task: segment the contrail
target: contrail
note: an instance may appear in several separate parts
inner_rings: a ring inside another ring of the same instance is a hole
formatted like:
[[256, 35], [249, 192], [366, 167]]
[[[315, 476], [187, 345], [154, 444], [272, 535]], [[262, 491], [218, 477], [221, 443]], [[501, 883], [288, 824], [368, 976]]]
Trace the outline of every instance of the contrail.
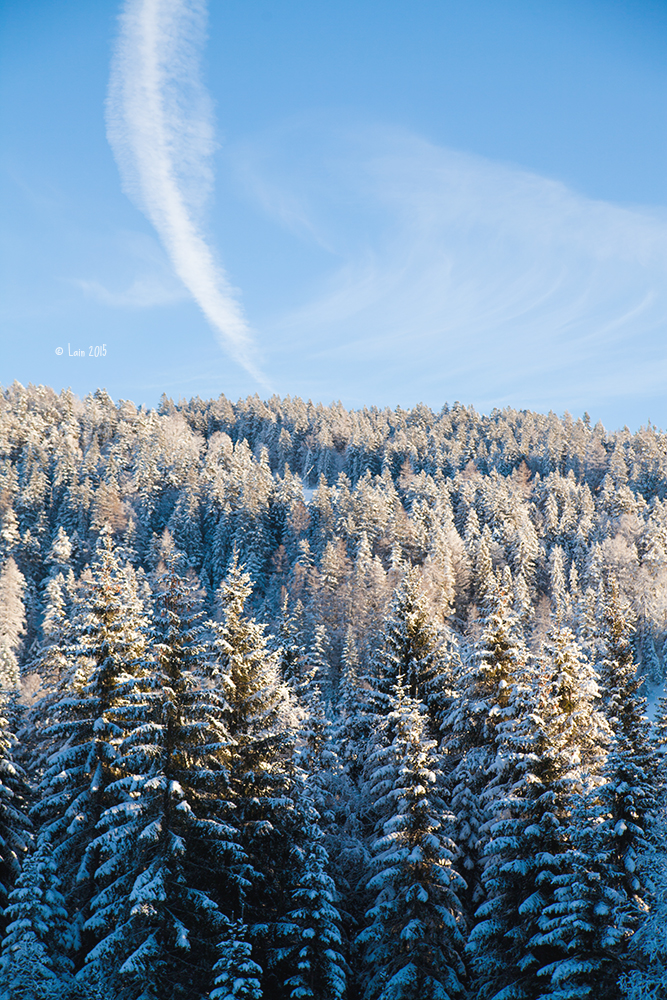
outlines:
[[266, 379], [257, 366], [253, 338], [234, 289], [199, 228], [198, 217], [212, 186], [211, 156], [214, 146], [212, 102], [201, 80], [200, 53], [206, 38], [206, 0], [126, 0], [120, 19], [120, 33], [112, 61], [106, 109], [108, 137], [120, 170], [125, 191], [151, 221], [167, 250], [174, 269], [216, 331], [222, 346], [258, 381], [266, 386]]

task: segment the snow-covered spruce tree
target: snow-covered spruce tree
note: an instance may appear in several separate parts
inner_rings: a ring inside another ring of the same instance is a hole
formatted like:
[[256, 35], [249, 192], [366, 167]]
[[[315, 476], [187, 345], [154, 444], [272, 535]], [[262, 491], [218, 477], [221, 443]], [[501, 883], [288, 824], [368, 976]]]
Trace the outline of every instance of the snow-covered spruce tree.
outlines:
[[297, 694], [302, 683], [305, 664], [305, 652], [302, 633], [303, 606], [298, 600], [293, 612], [290, 612], [287, 592], [282, 600], [277, 637], [279, 643], [280, 671], [283, 681], [288, 684]]
[[45, 588], [45, 600], [42, 627], [42, 639], [29, 665], [29, 669], [37, 673], [43, 687], [50, 691], [54, 691], [59, 687], [67, 672], [69, 661], [65, 650], [70, 643], [70, 625], [64, 588], [64, 578], [60, 574], [49, 579]]
[[201, 505], [195, 475], [191, 472], [181, 491], [168, 525], [175, 544], [181, 552], [185, 554], [189, 565], [198, 570], [201, 566], [203, 550], [201, 523]]
[[459, 676], [455, 680], [456, 694], [441, 726], [447, 773], [446, 782], [451, 798], [451, 810], [456, 819], [454, 837], [457, 847], [457, 866], [467, 886], [463, 899], [467, 918], [470, 923], [483, 896], [481, 881], [484, 864], [485, 824], [489, 817], [484, 793], [495, 773], [491, 770], [496, 759], [496, 732], [500, 724], [514, 717], [516, 702], [512, 696], [514, 687], [526, 669], [527, 653], [518, 617], [514, 611], [511, 580], [508, 572], [498, 584], [493, 578], [485, 583], [486, 602], [480, 639], [476, 649], [463, 660]]
[[247, 929], [241, 920], [229, 921], [219, 941], [220, 956], [214, 967], [214, 987], [208, 996], [210, 1000], [261, 1000], [263, 994], [261, 987], [262, 969], [251, 959], [252, 948], [247, 939]]
[[70, 566], [73, 548], [71, 541], [64, 528], [60, 525], [55, 534], [45, 562], [49, 567], [49, 578], [51, 579], [58, 575], [66, 575]]
[[317, 699], [321, 701], [325, 699], [330, 706], [333, 696], [332, 686], [330, 682], [331, 672], [329, 659], [330, 647], [326, 627], [320, 624], [315, 627], [312, 642], [305, 657], [302, 673], [301, 686], [295, 691], [301, 700], [307, 702], [317, 691]]
[[145, 647], [143, 610], [136, 593], [135, 577], [116, 561], [110, 529], [104, 529], [100, 534], [85, 595], [81, 603], [77, 620], [72, 625], [72, 645], [67, 649], [68, 669], [48, 710], [50, 723], [41, 735], [49, 756], [38, 790], [40, 798], [32, 810], [40, 845], [51, 850], [63, 885], [71, 921], [75, 929], [73, 944], [76, 963], [81, 963], [92, 942], [88, 936], [81, 937], [82, 928], [89, 915], [90, 902], [96, 891], [97, 850], [93, 845], [99, 818], [110, 803], [106, 789], [117, 778], [117, 746], [123, 732], [108, 713], [124, 701], [124, 690], [131, 675], [140, 669]]
[[27, 789], [25, 775], [13, 758], [16, 740], [9, 730], [8, 724], [3, 712], [0, 716], [0, 936], [4, 931], [8, 918], [6, 911], [10, 892], [19, 875], [21, 864], [31, 842], [30, 824], [27, 817], [26, 800]]
[[386, 703], [378, 704], [377, 685], [375, 671], [371, 677], [361, 675], [359, 657], [351, 625], [347, 632], [344, 649], [342, 674], [340, 686], [334, 737], [338, 756], [345, 771], [353, 785], [358, 785], [363, 771], [366, 749], [375, 726], [377, 711]]
[[296, 866], [290, 891], [291, 908], [276, 924], [277, 947], [272, 959], [276, 971], [285, 976], [284, 995], [295, 1000], [341, 1000], [346, 994], [346, 968], [342, 953], [341, 920], [337, 905], [337, 894], [335, 884], [328, 872], [329, 862], [315, 810], [311, 808], [305, 844], [295, 855]]
[[453, 706], [457, 698], [457, 685], [462, 675], [463, 667], [461, 656], [461, 640], [455, 631], [446, 624], [439, 627], [439, 637], [437, 649], [437, 670], [427, 686], [425, 693], [425, 701], [432, 730], [434, 735], [442, 737]]
[[632, 968], [633, 958], [628, 952], [628, 944], [644, 918], [651, 902], [650, 879], [644, 869], [643, 856], [650, 856], [656, 810], [656, 779], [658, 768], [650, 738], [649, 726], [631, 647], [632, 622], [613, 591], [606, 595], [603, 621], [605, 701], [612, 736], [600, 778], [581, 798], [573, 813], [572, 848], [566, 861], [568, 865], [556, 893], [556, 903], [545, 910], [544, 928], [550, 939], [561, 941], [568, 954], [549, 968], [552, 983], [551, 994], [559, 998], [594, 996], [602, 1000], [616, 1000], [620, 974]]
[[73, 966], [67, 956], [69, 932], [65, 903], [61, 894], [54, 861], [45, 850], [39, 850], [25, 859], [20, 876], [9, 898], [9, 905], [6, 912], [7, 928], [2, 943], [2, 953], [0, 957], [0, 1000], [56, 1000], [61, 997], [71, 997], [73, 990], [72, 976]]
[[321, 690], [318, 667], [311, 662], [305, 672], [311, 676], [301, 687], [299, 703], [303, 715], [298, 736], [296, 758], [301, 769], [309, 776], [313, 803], [322, 817], [327, 807], [327, 787], [335, 778], [338, 767], [338, 757], [334, 743], [333, 727], [331, 719], [327, 713]]
[[542, 941], [552, 948], [553, 960], [541, 970], [544, 978], [543, 996], [560, 1000], [584, 1000], [589, 997], [616, 1000], [619, 994], [617, 984], [619, 969], [616, 957], [621, 936], [610, 920], [610, 915], [619, 901], [618, 894], [604, 882], [594, 860], [595, 816], [591, 816], [591, 809], [586, 795], [574, 796], [569, 834], [570, 845], [564, 854], [561, 873], [554, 881], [554, 901], [545, 907], [541, 921]]
[[[316, 630], [315, 648], [305, 673], [310, 679], [301, 685], [300, 702], [303, 715], [295, 753], [296, 766], [292, 774], [290, 794], [305, 820], [293, 852], [291, 885], [288, 890], [291, 908], [276, 924], [277, 950], [272, 958], [276, 973], [283, 977], [290, 997], [317, 1000], [339, 1000], [346, 992], [345, 962], [342, 956], [341, 916], [338, 911], [338, 894], [332, 874], [333, 869], [346, 889], [348, 884], [342, 873], [350, 847], [350, 837], [344, 803], [348, 800], [348, 780], [339, 765], [333, 724], [326, 711], [321, 692], [322, 657], [319, 651], [324, 645], [324, 629], [319, 625]], [[335, 860], [331, 864], [328, 849]]]
[[117, 1000], [174, 1000], [205, 995], [212, 985], [212, 971], [229, 926], [221, 907], [237, 912], [241, 906], [244, 858], [227, 819], [230, 742], [223, 720], [224, 699], [204, 682], [204, 648], [201, 644], [201, 619], [195, 589], [180, 578], [172, 567], [162, 579], [156, 601], [151, 651], [156, 662], [150, 671], [125, 680], [122, 704], [106, 713], [126, 735], [115, 764], [119, 778], [106, 790], [111, 803], [100, 819], [95, 847], [100, 858], [95, 895], [86, 929], [99, 943], [88, 953], [80, 979], [108, 984]]
[[511, 686], [516, 708], [499, 725], [495, 734], [496, 760], [492, 768], [494, 776], [486, 791], [490, 815], [482, 879], [486, 898], [478, 910], [467, 948], [473, 962], [475, 995], [482, 1000], [508, 998], [531, 1000], [549, 992], [549, 975], [556, 962], [568, 959], [567, 942], [552, 932], [544, 913], [556, 909], [558, 888], [569, 872], [569, 833], [573, 795], [581, 793], [586, 784], [586, 768], [599, 761], [603, 747], [600, 738], [605, 731], [604, 720], [595, 709], [597, 690], [594, 672], [584, 660], [569, 629], [558, 627], [546, 645], [545, 655], [532, 677], [527, 673]]
[[360, 785], [368, 745], [375, 722], [374, 706], [368, 697], [369, 691], [360, 683], [358, 671], [359, 665], [353, 630], [350, 625], [346, 639], [339, 699], [320, 758], [322, 769], [308, 772], [318, 792], [316, 803], [321, 815], [321, 823], [325, 836], [325, 845], [330, 861], [330, 871], [337, 889], [345, 937], [350, 940], [357, 932], [356, 916], [364, 904], [361, 882], [367, 868], [369, 857], [368, 849], [362, 829], [367, 808]]
[[277, 654], [269, 652], [264, 626], [244, 614], [245, 604], [252, 591], [250, 579], [234, 557], [219, 591], [221, 621], [212, 623], [212, 670], [222, 687], [226, 703], [225, 726], [234, 747], [228, 766], [230, 800], [234, 808], [231, 820], [248, 858], [241, 914], [248, 927], [254, 957], [264, 971], [263, 990], [275, 998], [285, 996], [285, 987], [269, 971], [275, 946], [275, 924], [288, 910], [296, 850], [305, 840], [305, 816], [292, 793], [292, 756], [298, 716], [279, 675]]
[[25, 611], [23, 599], [26, 583], [13, 558], [9, 557], [0, 571], [0, 691], [16, 691], [19, 686], [19, 673], [18, 654], [26, 626]]
[[619, 898], [609, 918], [620, 937], [617, 959], [622, 967], [625, 963], [625, 946], [642, 921], [652, 893], [642, 870], [641, 857], [650, 849], [658, 806], [656, 791], [659, 768], [646, 711], [646, 699], [641, 692], [642, 679], [638, 676], [631, 645], [632, 624], [628, 608], [624, 608], [613, 592], [608, 597], [604, 617], [607, 657], [603, 660], [612, 738], [608, 756], [603, 772], [603, 783], [594, 796], [600, 821], [594, 836], [596, 846], [595, 863], [606, 886], [615, 891]]
[[443, 826], [451, 819], [441, 797], [435, 742], [426, 738], [423, 715], [419, 703], [403, 690], [400, 680], [392, 698], [392, 710], [385, 721], [385, 740], [379, 739], [369, 759], [367, 788], [375, 814], [380, 818], [372, 846], [371, 876], [367, 882], [367, 891], [372, 903], [366, 914], [366, 925], [356, 940], [363, 959], [361, 994], [365, 1000], [454, 1000], [464, 995], [465, 970], [463, 961], [462, 910], [459, 894], [465, 885], [451, 864], [455, 849]]
[[406, 573], [399, 586], [395, 589], [389, 613], [384, 623], [382, 647], [379, 652], [378, 675], [378, 691], [388, 699], [400, 677], [410, 698], [425, 702], [428, 693], [435, 694], [434, 688], [439, 666], [437, 656], [437, 634], [431, 622], [425, 598], [421, 591], [418, 570], [411, 568]]
[[658, 845], [641, 859], [644, 872], [649, 872], [654, 892], [651, 909], [629, 942], [626, 969], [619, 980], [620, 996], [627, 1000], [662, 1000], [667, 994], [667, 857], [664, 852], [665, 830], [663, 813], [659, 821], [660, 829], [656, 830]]

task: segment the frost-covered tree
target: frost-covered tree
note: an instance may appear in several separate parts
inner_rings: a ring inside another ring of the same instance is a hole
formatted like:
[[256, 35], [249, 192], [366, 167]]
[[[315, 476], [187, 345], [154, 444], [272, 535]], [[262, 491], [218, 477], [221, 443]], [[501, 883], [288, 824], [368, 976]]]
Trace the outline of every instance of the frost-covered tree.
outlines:
[[333, 698], [330, 662], [331, 651], [327, 631], [324, 625], [318, 625], [315, 629], [312, 642], [308, 651], [305, 661], [300, 688], [297, 692], [301, 698], [306, 700], [313, 695], [316, 689], [319, 698], [325, 697], [330, 704]]
[[185, 554], [191, 566], [197, 569], [201, 567], [203, 550], [202, 541], [200, 503], [195, 482], [191, 476], [181, 492], [168, 525], [173, 540], [178, 549]]
[[39, 786], [39, 799], [32, 810], [40, 844], [49, 843], [65, 890], [69, 913], [75, 927], [74, 946], [81, 960], [90, 943], [79, 936], [88, 914], [95, 887], [98, 858], [95, 846], [96, 826], [109, 803], [107, 788], [117, 778], [116, 761], [118, 744], [123, 732], [108, 713], [124, 701], [124, 687], [136, 670], [141, 670], [145, 649], [144, 617], [133, 574], [120, 565], [115, 557], [110, 530], [102, 530], [76, 622], [72, 624], [72, 644], [67, 648], [68, 668], [54, 699], [49, 701], [49, 723], [42, 734], [43, 751], [48, 758]]
[[30, 824], [27, 815], [26, 797], [28, 792], [25, 775], [21, 768], [13, 759], [17, 741], [9, 729], [4, 713], [0, 715], [0, 933], [5, 929], [9, 917], [6, 912], [9, 895], [19, 875], [22, 862], [31, 843]]
[[650, 848], [658, 807], [656, 788], [659, 769], [646, 712], [646, 699], [642, 692], [642, 680], [637, 675], [637, 666], [632, 656], [630, 640], [632, 624], [613, 593], [608, 599], [604, 617], [608, 654], [604, 661], [612, 739], [603, 773], [603, 783], [594, 796], [599, 822], [594, 835], [596, 850], [595, 864], [605, 884], [619, 896], [610, 917], [620, 937], [619, 961], [625, 945], [640, 924], [650, 900], [651, 890], [642, 871], [641, 856]]
[[667, 859], [664, 852], [664, 827], [661, 823], [659, 843], [641, 859], [642, 867], [649, 876], [654, 890], [654, 896], [651, 908], [640, 926], [629, 942], [626, 969], [619, 982], [621, 996], [626, 1000], [658, 1000], [667, 995]]
[[72, 973], [74, 968], [68, 957], [69, 932], [65, 902], [61, 892], [55, 864], [46, 847], [26, 857], [19, 879], [9, 898], [9, 905], [6, 912], [7, 924], [0, 957], [0, 998], [6, 1000], [52, 1000], [73, 995]]
[[526, 667], [527, 653], [518, 617], [514, 611], [511, 581], [507, 575], [499, 585], [487, 584], [487, 601], [478, 645], [462, 662], [459, 675], [455, 679], [456, 694], [442, 723], [443, 747], [448, 761], [447, 784], [451, 794], [451, 808], [455, 818], [455, 839], [457, 846], [457, 865], [468, 886], [464, 897], [468, 918], [471, 919], [483, 895], [481, 882], [489, 800], [485, 792], [495, 773], [493, 769], [497, 757], [496, 734], [499, 726], [514, 719], [517, 707], [514, 691]]
[[650, 882], [640, 860], [650, 850], [656, 811], [656, 781], [657, 767], [630, 642], [632, 624], [613, 591], [607, 595], [603, 619], [605, 702], [611, 733], [604, 767], [591, 788], [584, 790], [573, 810], [571, 828], [571, 850], [566, 858], [567, 866], [556, 892], [556, 902], [545, 910], [545, 931], [566, 950], [566, 955], [553, 962], [548, 970], [554, 995], [560, 998], [576, 996], [614, 1000], [618, 995], [618, 980], [630, 962], [627, 945], [643, 920], [651, 901]]
[[245, 614], [245, 604], [252, 591], [250, 579], [234, 557], [228, 573], [219, 590], [220, 620], [212, 623], [212, 669], [222, 688], [226, 703], [224, 719], [227, 733], [234, 749], [227, 766], [229, 798], [234, 808], [231, 820], [248, 859], [241, 902], [256, 960], [266, 974], [276, 920], [286, 911], [293, 862], [292, 853], [303, 836], [304, 816], [290, 793], [294, 735], [298, 719], [286, 688], [280, 680], [277, 655], [270, 652], [264, 627]]
[[126, 734], [115, 763], [118, 778], [108, 789], [109, 806], [100, 818], [95, 846], [100, 859], [95, 896], [86, 928], [98, 943], [88, 954], [81, 976], [86, 980], [109, 983], [121, 998], [167, 1000], [205, 994], [212, 984], [212, 970], [228, 923], [221, 907], [238, 910], [242, 891], [244, 858], [228, 819], [228, 774], [231, 742], [224, 725], [224, 701], [204, 680], [200, 619], [194, 587], [185, 584], [172, 569], [163, 581], [156, 602], [152, 651], [156, 662], [150, 671], [127, 679], [123, 688], [123, 702], [107, 713]]
[[559, 912], [558, 889], [569, 876], [571, 811], [573, 802], [588, 786], [587, 768], [600, 761], [604, 747], [605, 721], [596, 709], [597, 687], [593, 670], [583, 657], [570, 630], [561, 626], [549, 637], [539, 669], [532, 674], [527, 671], [511, 685], [514, 708], [497, 727], [495, 734], [496, 759], [492, 767], [493, 776], [485, 792], [489, 817], [482, 880], [486, 898], [477, 911], [467, 948], [475, 971], [475, 994], [481, 1000], [510, 997], [530, 1000], [542, 995], [555, 963], [568, 961], [567, 941], [557, 933], [546, 915]]
[[69, 660], [67, 650], [71, 643], [72, 637], [67, 605], [65, 580], [60, 573], [48, 580], [44, 595], [44, 610], [42, 622], [42, 637], [33, 656], [29, 662], [27, 669], [36, 673], [42, 686], [52, 693], [62, 682], [68, 670]]
[[338, 756], [352, 782], [356, 784], [361, 776], [367, 743], [376, 723], [376, 714], [378, 710], [377, 680], [374, 670], [370, 677], [362, 675], [353, 627], [349, 626], [347, 631], [343, 659], [343, 665], [337, 710], [335, 737]]
[[214, 966], [214, 987], [208, 996], [210, 1000], [261, 1000], [263, 995], [261, 987], [262, 969], [251, 959], [252, 948], [247, 939], [247, 929], [241, 921], [228, 921], [218, 943], [219, 957]]
[[7, 509], [3, 510], [0, 519], [0, 552], [4, 555], [10, 556], [15, 551], [21, 540], [18, 520], [15, 512], [10, 505]]
[[465, 887], [452, 864], [455, 849], [445, 827], [452, 819], [442, 800], [435, 742], [426, 738], [420, 705], [401, 688], [400, 681], [392, 700], [392, 710], [385, 722], [385, 739], [379, 739], [368, 763], [367, 793], [379, 823], [372, 847], [371, 875], [366, 886], [372, 903], [365, 916], [366, 925], [357, 939], [364, 959], [363, 1000], [454, 1000], [464, 995], [465, 968], [463, 961], [462, 909], [458, 893]]
[[384, 623], [382, 648], [379, 653], [378, 676], [378, 690], [389, 697], [400, 677], [410, 698], [425, 701], [435, 688], [439, 665], [437, 657], [437, 633], [430, 619], [425, 597], [421, 590], [418, 570], [409, 569], [394, 593], [389, 613]]
[[285, 995], [293, 1000], [341, 1000], [346, 994], [346, 969], [342, 953], [341, 918], [338, 911], [335, 884], [329, 873], [329, 860], [323, 844], [323, 837], [315, 815], [311, 816], [306, 831], [306, 842], [296, 858], [297, 863], [291, 887], [291, 907], [275, 926], [278, 946], [272, 960], [285, 978]]
[[19, 672], [18, 655], [26, 626], [25, 609], [23, 599], [26, 585], [25, 578], [18, 568], [13, 558], [9, 557], [0, 571], [0, 691], [16, 691], [19, 686]]
[[50, 568], [50, 577], [61, 573], [66, 573], [70, 565], [73, 549], [72, 543], [65, 529], [60, 525], [55, 534], [50, 548], [45, 561]]
[[297, 693], [303, 681], [303, 675], [305, 667], [305, 651], [302, 632], [303, 606], [298, 599], [294, 610], [290, 611], [288, 603], [288, 597], [286, 593], [281, 606], [278, 633], [281, 678]]

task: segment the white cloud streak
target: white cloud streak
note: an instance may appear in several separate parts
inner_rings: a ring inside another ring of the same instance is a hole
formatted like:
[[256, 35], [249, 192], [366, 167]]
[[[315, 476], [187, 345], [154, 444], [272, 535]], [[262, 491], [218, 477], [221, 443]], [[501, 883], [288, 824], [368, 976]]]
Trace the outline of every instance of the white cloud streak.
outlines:
[[[282, 357], [300, 352], [310, 365], [308, 393], [334, 398], [341, 383], [359, 400], [465, 400], [485, 409], [498, 405], [583, 408], [661, 392], [667, 372], [667, 218], [661, 209], [625, 207], [584, 197], [558, 182], [521, 169], [438, 146], [407, 132], [389, 128], [331, 129], [323, 141], [321, 126], [305, 120], [245, 141], [235, 154], [246, 185], [262, 209], [302, 238], [331, 251], [318, 285], [301, 305], [265, 325]], [[296, 183], [288, 153], [296, 146], [301, 157]], [[274, 368], [279, 378], [280, 358], [277, 354]]]
[[202, 310], [227, 352], [262, 385], [268, 385], [259, 367], [255, 345], [236, 292], [201, 231], [200, 214], [212, 186], [211, 158], [214, 147], [212, 103], [200, 77], [200, 55], [206, 34], [206, 5], [204, 0], [127, 0], [120, 18], [120, 34], [112, 62], [107, 103], [107, 134], [121, 173], [124, 189], [151, 221], [165, 247], [175, 271]]
[[151, 275], [135, 278], [126, 288], [119, 290], [111, 289], [97, 279], [76, 279], [72, 282], [87, 296], [107, 306], [120, 309], [124, 308], [137, 309], [161, 307], [182, 301], [185, 295], [181, 288], [172, 288], [160, 281], [158, 277]]
[[[161, 245], [150, 235], [131, 231], [121, 231], [116, 234], [117, 254], [110, 260], [89, 264], [97, 273], [89, 277], [69, 280], [88, 297], [111, 308], [126, 309], [139, 309], [169, 306], [189, 298], [188, 291], [174, 273]], [[109, 236], [105, 240], [105, 251], [109, 248]]]

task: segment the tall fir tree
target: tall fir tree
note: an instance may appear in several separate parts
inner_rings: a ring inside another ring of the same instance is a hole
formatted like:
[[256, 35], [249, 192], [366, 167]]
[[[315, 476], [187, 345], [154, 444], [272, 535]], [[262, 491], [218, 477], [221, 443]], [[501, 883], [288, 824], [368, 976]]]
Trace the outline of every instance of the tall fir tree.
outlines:
[[364, 961], [361, 994], [365, 1000], [454, 1000], [464, 996], [463, 916], [459, 893], [465, 886], [452, 864], [455, 848], [444, 827], [452, 820], [443, 802], [435, 741], [427, 739], [421, 705], [402, 688], [400, 679], [392, 697], [392, 710], [385, 721], [383, 737], [378, 738], [368, 763], [367, 792], [378, 823], [372, 845], [371, 877], [367, 879], [367, 892], [372, 904], [366, 914], [365, 927], [356, 939]]
[[640, 859], [650, 848], [656, 813], [656, 788], [657, 764], [650, 739], [650, 731], [631, 645], [632, 621], [613, 587], [606, 594], [602, 610], [602, 622], [604, 702], [611, 733], [604, 765], [594, 786], [584, 791], [573, 811], [569, 871], [562, 877], [555, 904], [545, 910], [546, 931], [565, 945], [568, 954], [551, 965], [552, 994], [560, 998], [595, 996], [603, 1000], [615, 1000], [619, 992], [619, 978], [628, 967], [628, 945], [651, 903], [651, 890]]
[[255, 959], [263, 971], [262, 990], [278, 997], [283, 996], [283, 986], [271, 972], [277, 947], [276, 922], [287, 912], [295, 851], [305, 838], [305, 815], [290, 792], [293, 778], [292, 754], [299, 715], [279, 675], [278, 656], [270, 651], [264, 627], [245, 615], [245, 605], [252, 591], [251, 581], [235, 556], [219, 591], [220, 620], [212, 623], [212, 667], [226, 700], [225, 724], [233, 749], [228, 771], [230, 800], [234, 808], [232, 821], [248, 860], [240, 906], [242, 918], [247, 925]]
[[17, 741], [14, 735], [10, 732], [7, 720], [4, 716], [5, 705], [0, 705], [0, 789], [0, 935], [4, 932], [8, 918], [6, 913], [9, 896], [20, 872], [22, 862], [31, 844], [32, 836], [27, 811], [28, 786], [25, 773], [14, 759]]
[[156, 600], [151, 648], [156, 663], [147, 671], [125, 681], [122, 702], [107, 714], [126, 735], [115, 764], [119, 777], [108, 789], [110, 804], [100, 819], [95, 847], [101, 859], [97, 881], [99, 887], [86, 928], [99, 943], [88, 953], [82, 979], [109, 984], [120, 1000], [178, 1000], [206, 994], [212, 985], [212, 971], [229, 924], [221, 908], [239, 909], [243, 883], [244, 856], [229, 820], [228, 778], [231, 742], [224, 724], [224, 699], [205, 681], [204, 648], [201, 643], [201, 619], [195, 586], [186, 584], [171, 567], [163, 578]]
[[26, 630], [26, 620], [24, 598], [26, 582], [14, 559], [10, 556], [0, 570], [0, 691], [16, 691], [19, 686], [19, 666], [18, 657], [22, 638]]
[[383, 642], [379, 653], [378, 684], [381, 693], [389, 698], [399, 678], [412, 699], [427, 701], [429, 695], [434, 695], [439, 665], [437, 655], [437, 634], [429, 614], [424, 594], [421, 590], [419, 572], [412, 567], [406, 573], [402, 581], [394, 592], [389, 614], [385, 620]]
[[514, 681], [511, 694], [516, 706], [496, 728], [493, 777], [486, 792], [490, 814], [482, 880], [486, 898], [478, 910], [468, 944], [475, 974], [475, 991], [480, 1000], [533, 999], [548, 994], [550, 975], [557, 963], [568, 959], [568, 943], [555, 932], [546, 915], [558, 909], [558, 889], [569, 876], [571, 811], [574, 797], [586, 790], [590, 765], [599, 764], [604, 748], [605, 723], [595, 705], [598, 692], [594, 672], [583, 657], [569, 628], [556, 627], [546, 644], [541, 664]]
[[277, 947], [272, 960], [278, 973], [284, 977], [285, 995], [293, 1000], [342, 1000], [346, 994], [347, 981], [336, 886], [329, 872], [329, 861], [315, 810], [311, 808], [305, 835], [305, 843], [295, 858], [296, 863], [290, 891], [291, 906], [275, 927]]
[[499, 583], [493, 578], [485, 582], [486, 603], [479, 642], [462, 663], [460, 675], [456, 680], [456, 694], [442, 723], [443, 747], [447, 764], [447, 785], [451, 795], [451, 808], [456, 820], [457, 865], [467, 885], [464, 900], [467, 918], [471, 923], [484, 894], [482, 883], [489, 799], [485, 794], [495, 774], [493, 768], [496, 761], [496, 734], [499, 726], [513, 720], [517, 705], [513, 692], [526, 667], [527, 651], [518, 617], [514, 611], [511, 579], [508, 573]]
[[214, 987], [209, 995], [209, 1000], [261, 1000], [263, 995], [261, 986], [262, 970], [251, 957], [252, 949], [247, 939], [247, 927], [239, 920], [228, 922], [219, 941], [219, 957], [214, 966]]
[[67, 956], [70, 935], [64, 898], [61, 893], [55, 862], [43, 848], [26, 857], [19, 879], [9, 898], [7, 913], [8, 926], [2, 941], [2, 953], [0, 957], [0, 999], [5, 1000], [55, 1000], [60, 997], [73, 998], [75, 992], [72, 962]]
[[96, 869], [99, 861], [95, 844], [97, 823], [110, 803], [106, 789], [117, 777], [117, 750], [122, 731], [108, 713], [124, 701], [124, 690], [133, 672], [140, 669], [145, 647], [143, 610], [136, 592], [136, 580], [116, 560], [110, 529], [102, 529], [77, 620], [72, 626], [73, 644], [67, 649], [68, 669], [49, 708], [49, 723], [42, 735], [48, 760], [39, 785], [39, 798], [32, 811], [40, 844], [52, 850], [65, 891], [69, 914], [76, 931], [72, 941], [76, 960], [79, 965], [92, 942], [82, 933], [95, 891]]

